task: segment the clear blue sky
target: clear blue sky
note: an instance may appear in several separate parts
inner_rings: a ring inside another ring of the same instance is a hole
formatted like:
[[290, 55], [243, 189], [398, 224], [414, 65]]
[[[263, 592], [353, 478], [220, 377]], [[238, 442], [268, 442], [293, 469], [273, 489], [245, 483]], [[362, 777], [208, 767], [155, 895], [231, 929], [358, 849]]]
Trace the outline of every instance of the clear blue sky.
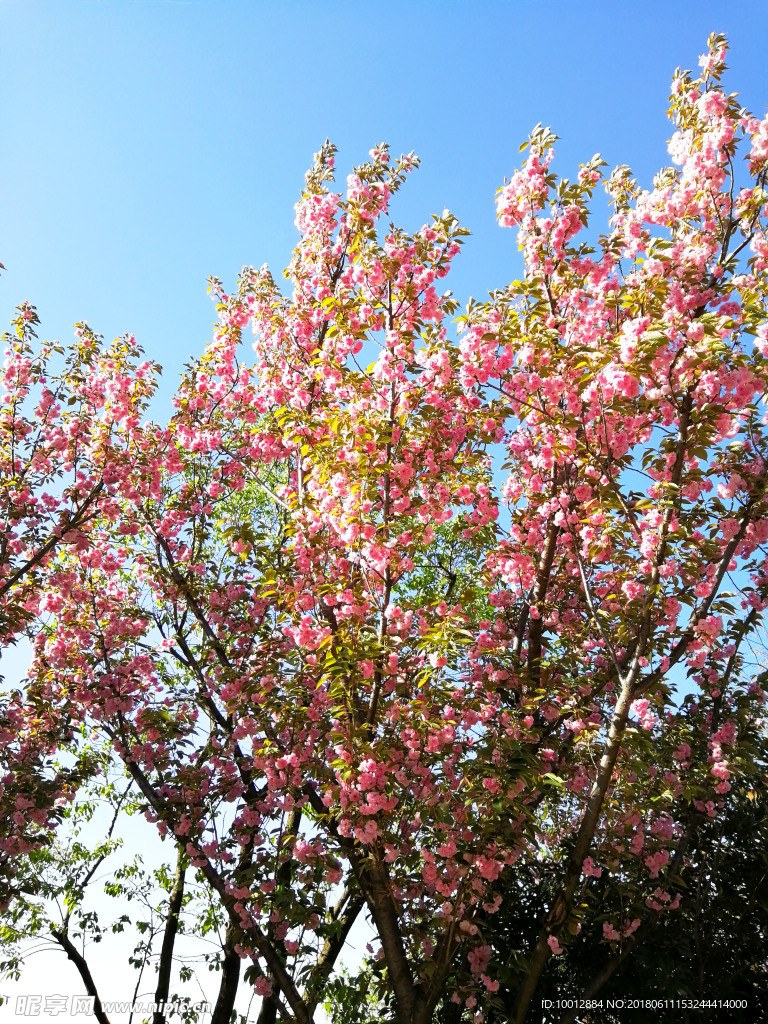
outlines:
[[268, 262], [279, 274], [296, 239], [292, 208], [313, 153], [327, 136], [338, 144], [340, 177], [378, 141], [388, 141], [397, 152], [415, 150], [424, 162], [392, 214], [411, 229], [448, 206], [474, 232], [449, 284], [460, 299], [506, 283], [520, 271], [514, 233], [495, 226], [493, 192], [519, 163], [518, 146], [538, 120], [562, 137], [555, 166], [569, 176], [597, 150], [611, 163], [629, 163], [644, 184], [665, 161], [667, 89], [675, 66], [694, 67], [710, 31], [726, 31], [732, 43], [729, 86], [761, 116], [768, 101], [768, 3], [749, 0], [649, 0], [633, 4], [586, 0], [230, 0], [0, 0], [0, 259], [8, 269], [0, 280], [0, 323], [6, 324], [16, 303], [26, 298], [38, 305], [45, 335], [65, 340], [79, 318], [110, 337], [132, 330], [148, 353], [165, 365], [165, 401], [185, 360], [202, 349], [214, 320], [205, 280], [212, 273], [231, 283], [242, 264]]

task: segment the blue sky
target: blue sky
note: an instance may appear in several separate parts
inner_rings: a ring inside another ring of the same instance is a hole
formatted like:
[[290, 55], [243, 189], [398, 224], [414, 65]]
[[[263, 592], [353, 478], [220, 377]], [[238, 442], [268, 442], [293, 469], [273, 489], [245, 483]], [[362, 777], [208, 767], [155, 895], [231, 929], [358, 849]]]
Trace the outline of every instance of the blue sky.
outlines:
[[506, 283], [520, 272], [514, 233], [495, 226], [493, 193], [519, 162], [518, 146], [536, 122], [550, 123], [560, 138], [555, 168], [568, 176], [597, 150], [611, 163], [628, 163], [645, 184], [665, 160], [667, 90], [675, 66], [694, 67], [710, 31], [726, 31], [732, 43], [729, 85], [758, 114], [768, 100], [768, 4], [744, 0], [722, 3], [682, 0], [633, 4], [562, 0], [304, 0], [0, 0], [0, 259], [8, 269], [0, 280], [0, 322], [7, 323], [15, 304], [26, 298], [38, 306], [45, 336], [67, 340], [79, 318], [110, 337], [129, 331], [167, 369], [157, 416], [163, 415], [180, 368], [206, 344], [214, 314], [205, 286], [210, 273], [232, 283], [241, 265], [268, 262], [279, 275], [296, 240], [292, 209], [313, 153], [327, 136], [338, 145], [340, 178], [379, 141], [388, 141], [397, 152], [415, 150], [423, 160], [392, 213], [406, 227], [414, 229], [447, 206], [474, 232], [448, 284], [460, 300]]

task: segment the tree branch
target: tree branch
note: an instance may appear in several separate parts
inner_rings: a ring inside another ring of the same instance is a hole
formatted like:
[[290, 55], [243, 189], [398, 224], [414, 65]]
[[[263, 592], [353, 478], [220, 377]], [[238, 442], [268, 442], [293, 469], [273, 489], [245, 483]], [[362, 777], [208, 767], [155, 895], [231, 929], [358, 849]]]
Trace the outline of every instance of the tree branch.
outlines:
[[85, 986], [87, 994], [94, 999], [94, 1015], [100, 1024], [110, 1024], [109, 1019], [105, 1013], [92, 976], [86, 960], [76, 948], [65, 931], [52, 928], [50, 933], [66, 953], [68, 957], [75, 965]]
[[157, 1007], [162, 1005], [163, 1009], [155, 1009], [153, 1016], [153, 1024], [165, 1024], [166, 1016], [164, 1007], [168, 999], [173, 961], [173, 953], [179, 922], [179, 914], [183, 903], [185, 876], [187, 861], [185, 852], [179, 843], [177, 850], [177, 863], [173, 886], [170, 896], [158, 968], [158, 978], [154, 1000]]

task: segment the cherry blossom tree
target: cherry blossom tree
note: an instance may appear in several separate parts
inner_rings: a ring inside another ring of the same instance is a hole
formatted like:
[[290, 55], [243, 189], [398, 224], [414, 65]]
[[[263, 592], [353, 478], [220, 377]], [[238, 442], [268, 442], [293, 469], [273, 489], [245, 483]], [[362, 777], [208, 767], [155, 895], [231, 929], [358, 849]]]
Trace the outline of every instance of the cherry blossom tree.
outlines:
[[[497, 193], [500, 224], [517, 228], [525, 274], [484, 303], [471, 303], [452, 328], [459, 304], [441, 287], [466, 233], [447, 210], [415, 234], [381, 226], [390, 202], [418, 161], [378, 146], [335, 192], [333, 146], [318, 152], [295, 213], [300, 236], [282, 292], [267, 270], [245, 269], [231, 295], [214, 279], [219, 318], [213, 341], [184, 375], [168, 427], [133, 424], [109, 454], [107, 500], [80, 550], [62, 545], [50, 562], [31, 684], [51, 716], [88, 722], [122, 760], [159, 832], [173, 837], [227, 914], [226, 954], [235, 989], [241, 968], [263, 1000], [258, 1021], [312, 1022], [354, 921], [366, 913], [376, 934], [371, 958], [396, 1021], [527, 1019], [544, 972], [601, 917], [606, 962], [649, 921], [675, 912], [675, 888], [699, 825], [725, 814], [732, 777], [751, 768], [765, 697], [759, 626], [768, 599], [765, 417], [768, 122], [746, 113], [722, 87], [726, 41], [713, 35], [697, 76], [677, 71], [672, 90], [672, 160], [647, 191], [595, 156], [571, 183], [552, 171], [555, 135], [540, 127], [532, 132], [524, 165]], [[528, 945], [503, 951], [493, 937], [497, 914], [529, 913]], [[626, 899], [607, 914], [583, 894], [607, 875], [623, 882]], [[590, 234], [590, 202], [602, 181], [614, 207], [605, 235]], [[242, 334], [253, 329], [255, 357], [243, 356]]]
[[[154, 388], [154, 367], [138, 359], [140, 352], [132, 338], [120, 339], [106, 348], [86, 324], [76, 325], [76, 342], [65, 351], [60, 345], [36, 345], [37, 312], [26, 302], [19, 307], [10, 332], [3, 335], [4, 359], [0, 372], [0, 655], [35, 630], [37, 617], [71, 596], [63, 576], [55, 594], [45, 585], [49, 568], [60, 549], [75, 553], [89, 547], [91, 529], [109, 496], [109, 450], [134, 428]], [[55, 756], [70, 740], [72, 723], [39, 693], [15, 687], [0, 694], [0, 906], [6, 907], [14, 892], [15, 859], [49, 841], [64, 807], [91, 770], [87, 752], [55, 767]]]

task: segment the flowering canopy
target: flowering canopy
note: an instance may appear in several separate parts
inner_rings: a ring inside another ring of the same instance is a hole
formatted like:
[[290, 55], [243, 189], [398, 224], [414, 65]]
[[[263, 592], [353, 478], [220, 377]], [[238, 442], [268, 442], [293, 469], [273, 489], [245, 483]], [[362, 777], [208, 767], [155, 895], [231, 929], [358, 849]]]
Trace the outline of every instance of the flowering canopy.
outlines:
[[[60, 720], [86, 720], [115, 746], [161, 832], [174, 835], [222, 902], [268, 1018], [310, 1022], [348, 932], [361, 909], [370, 914], [400, 1021], [415, 1024], [464, 1005], [479, 1022], [489, 1002], [522, 1021], [547, 961], [577, 936], [584, 907], [574, 895], [607, 870], [627, 880], [627, 916], [603, 922], [606, 943], [617, 944], [676, 903], [672, 887], [697, 819], [718, 815], [760, 720], [764, 680], [742, 653], [768, 602], [766, 476], [766, 179], [768, 128], [721, 90], [725, 40], [713, 36], [698, 79], [678, 71], [672, 87], [673, 161], [645, 192], [621, 166], [604, 181], [614, 208], [608, 233], [580, 244], [604, 162], [594, 157], [571, 183], [551, 171], [555, 138], [546, 128], [533, 131], [525, 164], [497, 194], [500, 224], [517, 227], [525, 276], [459, 316], [459, 341], [452, 339], [453, 297], [439, 290], [466, 233], [448, 211], [414, 234], [378, 227], [416, 160], [376, 147], [340, 193], [333, 191], [334, 148], [318, 153], [295, 213], [300, 236], [283, 294], [266, 269], [245, 269], [233, 295], [213, 281], [220, 318], [213, 341], [182, 381], [169, 427], [129, 423], [100, 472], [106, 499], [82, 546], [61, 548], [46, 569], [45, 628], [37, 636], [33, 694]], [[512, 876], [523, 868], [550, 893], [538, 941], [503, 963], [487, 940]], [[251, 326], [256, 360], [243, 361], [240, 335]]]
[[[76, 340], [59, 369], [55, 364], [64, 353], [58, 346], [46, 345], [36, 354], [34, 350], [35, 328], [39, 322], [35, 309], [27, 303], [20, 306], [11, 332], [4, 335], [5, 357], [0, 372], [0, 651], [14, 645], [40, 614], [59, 611], [70, 598], [75, 578], [59, 574], [56, 589], [46, 588], [47, 571], [59, 548], [76, 553], [90, 549], [90, 532], [105, 506], [110, 485], [108, 453], [117, 434], [130, 436], [154, 388], [154, 369], [148, 362], [137, 363], [140, 352], [132, 338], [121, 339], [105, 348], [85, 323], [76, 326]], [[89, 769], [86, 758], [52, 771], [53, 755], [72, 738], [69, 719], [61, 716], [55, 703], [33, 689], [25, 696], [18, 690], [4, 694], [0, 709], [0, 905], [6, 906], [12, 888], [13, 859], [46, 841], [61, 816], [61, 801], [71, 798]]]

